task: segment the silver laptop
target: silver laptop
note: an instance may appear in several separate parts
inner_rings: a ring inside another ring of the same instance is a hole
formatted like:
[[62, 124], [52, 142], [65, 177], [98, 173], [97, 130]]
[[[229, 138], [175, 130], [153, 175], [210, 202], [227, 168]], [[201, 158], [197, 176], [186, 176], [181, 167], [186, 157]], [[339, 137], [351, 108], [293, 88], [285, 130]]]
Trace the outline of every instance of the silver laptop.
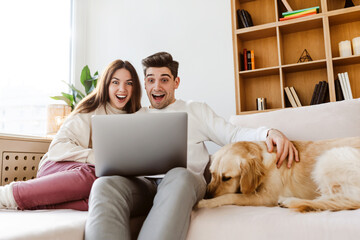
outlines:
[[130, 114], [108, 115], [96, 115], [92, 117], [92, 141], [96, 165], [96, 177], [112, 175], [131, 176], [143, 176], [164, 174], [173, 168], [178, 167], [187, 167], [187, 113], [183, 112], [177, 112], [175, 113], [142, 113]]

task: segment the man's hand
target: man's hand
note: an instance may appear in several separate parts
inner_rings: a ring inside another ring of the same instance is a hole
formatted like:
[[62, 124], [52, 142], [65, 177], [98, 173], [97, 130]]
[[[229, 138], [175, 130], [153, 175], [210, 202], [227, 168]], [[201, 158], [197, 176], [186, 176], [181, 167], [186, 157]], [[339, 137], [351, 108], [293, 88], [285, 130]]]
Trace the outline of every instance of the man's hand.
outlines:
[[268, 132], [268, 137], [267, 135], [266, 141], [267, 147], [269, 152], [272, 152], [275, 145], [276, 145], [277, 149], [277, 167], [279, 168], [282, 164], [284, 160], [288, 157], [288, 161], [287, 166], [289, 169], [292, 165], [293, 161], [299, 162], [298, 152], [294, 145], [289, 140], [285, 135], [278, 130], [274, 129], [270, 129]]

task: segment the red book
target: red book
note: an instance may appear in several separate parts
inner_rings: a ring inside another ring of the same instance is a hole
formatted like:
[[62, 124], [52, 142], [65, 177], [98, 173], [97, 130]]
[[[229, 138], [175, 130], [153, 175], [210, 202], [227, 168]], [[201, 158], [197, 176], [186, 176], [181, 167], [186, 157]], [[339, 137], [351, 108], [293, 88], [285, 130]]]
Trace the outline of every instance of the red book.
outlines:
[[244, 70], [248, 70], [247, 54], [247, 49], [245, 48], [243, 49], [243, 53], [244, 61], [243, 59], [244, 65]]

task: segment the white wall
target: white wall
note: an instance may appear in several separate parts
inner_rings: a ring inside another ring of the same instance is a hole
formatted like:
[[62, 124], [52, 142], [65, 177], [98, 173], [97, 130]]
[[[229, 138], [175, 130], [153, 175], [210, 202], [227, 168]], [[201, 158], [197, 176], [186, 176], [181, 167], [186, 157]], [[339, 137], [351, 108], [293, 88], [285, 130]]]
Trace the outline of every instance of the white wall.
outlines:
[[[158, 51], [167, 51], [171, 53], [174, 59], [180, 62], [179, 73], [181, 84], [176, 93], [176, 99], [203, 101], [209, 104], [218, 114], [226, 119], [235, 113], [234, 69], [233, 64], [231, 24], [230, 0], [96, 0], [75, 0], [75, 59], [75, 78], [78, 82], [81, 69], [87, 63], [93, 73], [96, 69], [102, 72], [106, 65], [117, 58], [130, 61], [137, 69], [140, 79], [144, 79], [141, 64], [142, 59]], [[143, 90], [143, 106], [148, 105], [148, 100]]]

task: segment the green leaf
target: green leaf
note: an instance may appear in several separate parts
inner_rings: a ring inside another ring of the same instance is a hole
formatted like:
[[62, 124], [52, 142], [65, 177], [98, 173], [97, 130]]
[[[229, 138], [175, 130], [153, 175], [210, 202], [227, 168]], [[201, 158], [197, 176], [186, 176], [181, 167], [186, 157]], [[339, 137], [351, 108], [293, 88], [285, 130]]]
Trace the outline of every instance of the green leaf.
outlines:
[[75, 105], [83, 99], [83, 97], [82, 96], [77, 93], [79, 92], [73, 91], [73, 96], [75, 104]]
[[88, 91], [90, 91], [86, 94], [89, 94], [95, 89], [92, 85]]
[[92, 77], [91, 79], [86, 80], [86, 81], [89, 85], [89, 87], [86, 91], [86, 93], [87, 95], [91, 93], [95, 88], [97, 83], [97, 79], [96, 77]]
[[[81, 97], [80, 99], [84, 98], [85, 96], [86, 95], [79, 90], [80, 89], [74, 88], [76, 87], [72, 84], [66, 83], [68, 82], [63, 81], [68, 87], [69, 85], [69, 87], [72, 91], [74, 96], [74, 92]], [[74, 97], [75, 99], [75, 96]]]
[[91, 78], [90, 70], [87, 64], [82, 70], [80, 78], [82, 84], [84, 84], [85, 81]]
[[92, 84], [87, 80], [92, 79], [90, 72], [90, 70], [88, 66], [86, 65], [82, 70], [80, 80], [85, 89], [86, 94], [89, 94], [89, 89], [90, 89]]
[[95, 89], [97, 84], [97, 79], [95, 79], [92, 83], [92, 85]]
[[49, 97], [55, 100], [61, 100], [65, 101], [65, 102], [67, 105], [72, 107], [72, 103], [67, 97], [63, 96], [52, 96], [54, 97]]
[[73, 95], [67, 93], [61, 92], [62, 96], [68, 99], [70, 103], [70, 104], [67, 105], [73, 106], [74, 104], [74, 100]]

